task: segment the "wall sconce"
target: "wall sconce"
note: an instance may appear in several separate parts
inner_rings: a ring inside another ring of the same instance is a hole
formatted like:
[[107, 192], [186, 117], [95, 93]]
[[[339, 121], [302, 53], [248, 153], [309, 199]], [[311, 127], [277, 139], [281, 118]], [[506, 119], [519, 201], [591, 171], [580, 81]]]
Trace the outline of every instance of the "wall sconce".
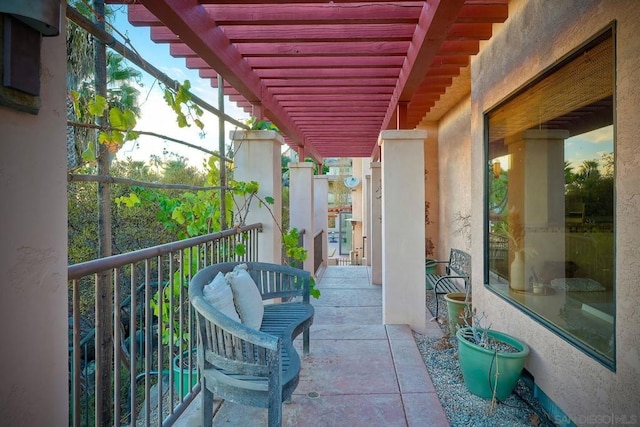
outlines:
[[0, 17], [2, 56], [0, 66], [2, 73], [2, 88], [0, 88], [0, 104], [36, 115], [39, 108], [40, 78], [40, 61], [41, 37], [59, 36], [61, 24], [61, 7], [60, 0], [1, 0], [0, 5]]
[[0, 13], [11, 15], [42, 35], [43, 36], [58, 36], [60, 27], [60, 0], [3, 0], [0, 4]]
[[493, 174], [495, 179], [499, 178], [499, 177], [501, 173], [501, 165], [499, 161], [497, 161], [492, 163], [492, 168]]

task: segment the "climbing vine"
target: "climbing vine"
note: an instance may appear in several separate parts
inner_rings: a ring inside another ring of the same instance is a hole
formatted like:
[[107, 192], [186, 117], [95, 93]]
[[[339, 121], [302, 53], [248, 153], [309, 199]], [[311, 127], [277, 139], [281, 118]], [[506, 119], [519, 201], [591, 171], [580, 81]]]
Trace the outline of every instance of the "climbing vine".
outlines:
[[190, 126], [190, 121], [203, 132], [205, 124], [200, 120], [203, 114], [203, 110], [196, 103], [192, 101], [192, 95], [190, 92], [191, 85], [189, 80], [185, 80], [182, 84], [179, 84], [177, 90], [168, 87], [161, 84], [163, 91], [163, 97], [168, 106], [169, 105], [176, 115], [176, 119], [178, 127], [182, 128]]

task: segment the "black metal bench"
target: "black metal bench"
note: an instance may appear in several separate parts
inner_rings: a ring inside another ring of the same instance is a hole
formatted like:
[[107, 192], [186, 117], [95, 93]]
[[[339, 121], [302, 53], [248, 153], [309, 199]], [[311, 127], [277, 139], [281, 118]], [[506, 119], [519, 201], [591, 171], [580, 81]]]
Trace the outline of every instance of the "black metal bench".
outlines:
[[217, 264], [204, 268], [192, 278], [189, 288], [189, 298], [196, 312], [198, 340], [198, 363], [201, 381], [202, 403], [202, 426], [212, 425], [214, 395], [235, 403], [268, 408], [268, 426], [280, 426], [282, 422], [282, 402], [289, 399], [298, 384], [301, 365], [300, 358], [293, 345], [293, 339], [303, 333], [303, 351], [305, 355], [309, 353], [309, 329], [313, 321], [314, 309], [309, 300], [310, 273], [296, 268], [267, 263], [247, 262], [248, 271], [255, 282], [264, 300], [276, 299], [275, 303], [265, 304], [264, 316], [260, 330], [250, 328], [225, 316], [206, 301], [203, 296], [203, 289], [219, 272], [228, 273], [240, 262]]
[[[448, 261], [430, 260], [426, 262], [426, 268], [434, 265], [445, 264], [445, 274], [441, 275], [436, 273], [426, 273], [426, 284], [431, 286], [434, 292], [435, 300], [435, 311], [434, 318], [438, 318], [438, 300], [437, 296], [443, 294], [452, 293], [467, 292], [469, 288], [469, 284], [471, 273], [471, 256], [467, 253], [458, 249], [451, 249], [450, 253], [450, 257]], [[463, 280], [464, 289], [460, 289], [457, 279]]]

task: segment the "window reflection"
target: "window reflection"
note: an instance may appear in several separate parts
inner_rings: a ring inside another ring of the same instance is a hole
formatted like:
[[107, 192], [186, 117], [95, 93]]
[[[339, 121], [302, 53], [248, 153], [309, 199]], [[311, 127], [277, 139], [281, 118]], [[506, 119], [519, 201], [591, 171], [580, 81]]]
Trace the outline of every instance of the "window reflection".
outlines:
[[614, 166], [613, 89], [613, 39], [609, 33], [499, 107], [488, 114], [488, 145], [489, 161], [487, 169], [488, 193], [487, 201], [488, 287], [523, 308], [601, 360], [613, 362], [614, 354]]

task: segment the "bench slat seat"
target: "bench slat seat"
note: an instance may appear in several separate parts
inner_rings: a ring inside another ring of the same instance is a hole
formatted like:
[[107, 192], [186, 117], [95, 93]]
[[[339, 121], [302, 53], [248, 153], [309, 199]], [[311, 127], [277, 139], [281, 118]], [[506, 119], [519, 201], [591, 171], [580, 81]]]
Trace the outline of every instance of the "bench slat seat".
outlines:
[[[443, 294], [464, 292], [468, 292], [471, 273], [471, 256], [467, 253], [458, 249], [451, 249], [449, 261], [430, 260], [424, 265], [427, 267], [440, 264], [445, 265], [445, 274], [441, 275], [436, 273], [425, 273], [426, 284], [434, 291], [435, 301], [435, 311], [434, 318], [438, 319], [438, 312], [439, 306], [437, 296]], [[464, 288], [461, 288], [459, 284], [462, 281]]]
[[240, 263], [221, 263], [204, 268], [193, 277], [189, 289], [189, 298], [196, 312], [198, 339], [198, 363], [202, 385], [203, 400], [202, 407], [202, 425], [210, 425], [213, 414], [213, 395], [236, 403], [269, 408], [269, 426], [280, 426], [282, 421], [282, 402], [290, 398], [298, 384], [301, 365], [300, 358], [292, 343], [298, 335], [303, 334], [303, 350], [306, 355], [309, 350], [309, 328], [313, 322], [314, 308], [309, 302], [309, 273], [295, 268], [273, 264], [247, 262], [248, 271], [261, 293], [263, 300], [281, 298], [287, 302], [265, 303], [263, 320], [259, 330], [252, 329], [222, 314], [204, 299], [202, 289], [220, 272], [227, 273]]
[[[427, 285], [428, 283], [430, 289], [434, 289], [437, 285], [438, 289], [438, 294], [442, 294], [460, 292], [464, 291], [454, 282], [448, 277], [444, 277], [440, 275], [433, 273], [427, 273], [426, 276]], [[462, 278], [461, 276], [457, 276], [457, 278]]]

